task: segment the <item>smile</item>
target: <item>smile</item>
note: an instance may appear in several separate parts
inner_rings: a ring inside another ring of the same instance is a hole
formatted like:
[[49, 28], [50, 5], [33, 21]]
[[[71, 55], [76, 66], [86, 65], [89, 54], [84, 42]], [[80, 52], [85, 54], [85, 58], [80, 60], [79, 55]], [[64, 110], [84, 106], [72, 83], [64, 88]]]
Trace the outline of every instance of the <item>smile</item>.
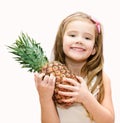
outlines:
[[71, 49], [78, 52], [82, 52], [86, 50], [85, 49], [80, 47], [71, 47]]

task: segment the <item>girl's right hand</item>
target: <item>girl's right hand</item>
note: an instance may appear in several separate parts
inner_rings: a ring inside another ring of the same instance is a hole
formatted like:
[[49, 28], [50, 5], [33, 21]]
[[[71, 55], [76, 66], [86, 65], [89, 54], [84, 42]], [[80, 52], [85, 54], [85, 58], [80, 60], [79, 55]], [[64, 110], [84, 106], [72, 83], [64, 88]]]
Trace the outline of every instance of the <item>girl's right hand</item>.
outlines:
[[55, 85], [55, 76], [54, 76], [51, 74], [50, 76], [46, 75], [43, 73], [35, 73], [34, 76], [35, 83], [40, 99], [41, 100], [48, 101], [52, 99], [54, 91]]

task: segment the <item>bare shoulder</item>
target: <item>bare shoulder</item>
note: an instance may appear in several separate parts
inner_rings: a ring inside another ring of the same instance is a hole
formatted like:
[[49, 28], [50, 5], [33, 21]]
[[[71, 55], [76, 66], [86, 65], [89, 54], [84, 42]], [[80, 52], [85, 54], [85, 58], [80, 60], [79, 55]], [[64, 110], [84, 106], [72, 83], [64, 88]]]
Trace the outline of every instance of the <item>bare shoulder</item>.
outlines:
[[114, 114], [113, 112], [114, 112], [112, 99], [112, 95], [111, 84], [111, 80], [109, 76], [104, 72], [103, 74], [103, 78], [104, 92], [104, 98], [102, 102], [102, 105], [107, 108]]
[[103, 78], [104, 92], [104, 97], [106, 97], [107, 95], [107, 97], [111, 96], [111, 80], [109, 76], [104, 72], [103, 73]]
[[104, 72], [103, 73], [103, 83], [104, 85], [109, 84], [110, 84], [111, 81], [109, 76]]

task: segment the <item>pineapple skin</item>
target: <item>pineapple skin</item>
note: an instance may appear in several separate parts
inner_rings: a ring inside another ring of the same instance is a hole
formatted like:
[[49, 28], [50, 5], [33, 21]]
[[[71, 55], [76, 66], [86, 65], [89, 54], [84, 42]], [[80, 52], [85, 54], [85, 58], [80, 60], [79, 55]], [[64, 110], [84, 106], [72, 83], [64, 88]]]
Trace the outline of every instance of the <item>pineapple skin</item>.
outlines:
[[75, 75], [70, 72], [66, 66], [58, 61], [55, 61], [47, 63], [45, 66], [44, 65], [40, 72], [45, 73], [45, 75], [48, 75], [53, 74], [56, 78], [55, 87], [53, 97], [53, 99], [56, 104], [64, 107], [68, 107], [72, 105], [74, 103], [67, 103], [62, 101], [62, 99], [66, 99], [71, 98], [66, 96], [60, 95], [58, 93], [58, 91], [62, 91], [67, 92], [69, 91], [67, 89], [63, 89], [58, 87], [59, 84], [71, 85], [73, 85], [69, 83], [64, 81], [63, 80], [64, 77], [74, 79], [77, 81], [78, 81], [78, 80]]

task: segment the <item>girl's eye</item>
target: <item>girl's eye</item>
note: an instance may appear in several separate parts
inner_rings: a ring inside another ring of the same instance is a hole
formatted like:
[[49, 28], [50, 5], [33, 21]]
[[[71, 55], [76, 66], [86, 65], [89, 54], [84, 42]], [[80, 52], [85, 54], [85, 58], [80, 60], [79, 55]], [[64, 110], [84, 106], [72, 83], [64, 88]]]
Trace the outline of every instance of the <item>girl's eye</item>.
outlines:
[[87, 37], [84, 38], [87, 40], [91, 40], [91, 38]]
[[71, 37], [75, 37], [77, 35], [72, 34], [68, 35]]

